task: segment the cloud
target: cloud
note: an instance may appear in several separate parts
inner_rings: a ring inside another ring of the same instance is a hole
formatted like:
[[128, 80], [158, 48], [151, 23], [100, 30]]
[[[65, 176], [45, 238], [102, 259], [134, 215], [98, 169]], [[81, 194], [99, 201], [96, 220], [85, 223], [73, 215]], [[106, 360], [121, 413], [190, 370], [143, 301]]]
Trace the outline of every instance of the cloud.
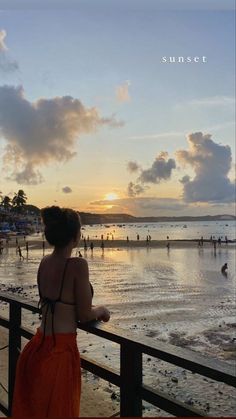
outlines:
[[137, 163], [133, 161], [129, 161], [127, 165], [127, 168], [130, 173], [134, 173], [138, 171], [140, 168], [140, 167]]
[[218, 144], [213, 141], [210, 134], [203, 135], [202, 132], [191, 133], [188, 137], [189, 150], [178, 150], [176, 153], [176, 157], [183, 166], [190, 165], [195, 173], [195, 177], [191, 180], [189, 176], [184, 176], [181, 181], [183, 184], [183, 197], [186, 202], [233, 202], [235, 198], [235, 184], [231, 183], [228, 174], [231, 168], [232, 159], [230, 146], [226, 145]]
[[182, 177], [182, 179], [178, 180], [181, 182], [179, 183], [185, 184], [189, 182], [190, 180], [190, 176], [188, 175], [186, 175]]
[[90, 205], [89, 209], [93, 211], [98, 211], [102, 209], [104, 212], [104, 207], [108, 206], [107, 207], [106, 212], [119, 213], [125, 213], [134, 214], [138, 216], [148, 216], [171, 215], [176, 215], [176, 211], [184, 211], [189, 207], [184, 202], [178, 199], [170, 198], [144, 197], [128, 197], [126, 198], [122, 198], [112, 201], [105, 200], [101, 200], [93, 201], [88, 204]]
[[26, 163], [23, 169], [16, 172], [17, 171], [15, 171], [8, 176], [7, 177], [8, 180], [12, 180], [18, 183], [19, 184], [32, 185], [36, 185], [43, 182], [44, 180], [43, 176], [41, 174], [38, 170], [35, 170], [31, 163]]
[[149, 187], [143, 184], [151, 183], [155, 184], [159, 183], [163, 180], [167, 180], [171, 177], [172, 171], [176, 166], [174, 159], [168, 159], [168, 152], [161, 152], [156, 158], [151, 167], [151, 168], [144, 170], [142, 168], [139, 164], [133, 161], [128, 162], [127, 168], [130, 173], [135, 173], [139, 170], [141, 173], [135, 183], [129, 182], [127, 189], [127, 193], [129, 197], [135, 197], [145, 192]]
[[101, 118], [100, 120], [100, 124], [104, 124], [104, 125], [108, 124], [107, 125], [112, 128], [116, 128], [123, 127], [125, 125], [124, 121], [120, 121], [116, 120], [115, 114], [112, 114], [112, 116], [108, 118]]
[[143, 193], [149, 188], [147, 187], [143, 187], [143, 186], [139, 184], [135, 184], [132, 182], [131, 182], [128, 184], [127, 193], [129, 197], [134, 197]]
[[131, 136], [126, 139], [130, 140], [146, 140], [164, 139], [179, 137], [184, 137], [182, 136], [186, 134], [184, 132], [170, 131], [169, 132], [165, 132], [152, 134], [144, 134], [140, 136]]
[[3, 29], [1, 30], [0, 31], [0, 72], [5, 73], [10, 73], [15, 71], [18, 70], [19, 67], [17, 62], [8, 57], [8, 52], [7, 54], [8, 49], [5, 43], [5, 39], [7, 34], [5, 30]]
[[0, 86], [0, 134], [3, 136], [7, 143], [4, 156], [4, 162], [7, 169], [11, 171], [10, 177], [19, 183], [26, 184], [32, 183], [34, 184], [42, 182], [42, 177], [38, 170], [40, 166], [54, 162], [68, 161], [76, 154], [74, 148], [77, 140], [80, 135], [89, 134], [94, 132], [102, 126], [120, 126], [114, 116], [107, 118], [101, 118], [98, 111], [95, 107], [87, 108], [81, 103], [81, 101], [70, 96], [56, 97], [50, 99], [42, 98], [34, 102], [28, 101], [25, 97], [23, 87], [5, 86]]
[[166, 180], [170, 178], [172, 173], [172, 170], [176, 168], [176, 164], [174, 159], [168, 159], [168, 153], [166, 152], [161, 152], [156, 158], [151, 167], [151, 168], [144, 170], [142, 170], [141, 174], [138, 180], [142, 183], [152, 183], [156, 184], [163, 180]]
[[127, 81], [126, 82], [116, 88], [116, 97], [119, 102], [125, 102], [130, 101], [131, 97], [130, 99], [129, 89], [130, 83], [131, 82]]
[[5, 51], [7, 51], [7, 48], [5, 44], [4, 40], [6, 36], [6, 32], [3, 28], [1, 31], [0, 29], [0, 52]]
[[190, 107], [194, 110], [207, 108], [223, 108], [226, 110], [232, 109], [232, 111], [235, 107], [235, 98], [232, 96], [225, 96], [221, 95], [223, 96], [214, 96], [201, 98], [197, 99], [193, 99], [188, 101], [176, 104], [174, 107], [177, 110], [181, 110], [187, 108], [189, 109]]
[[235, 105], [235, 99], [234, 97], [226, 96], [212, 96], [214, 97], [210, 97], [192, 100], [188, 102], [187, 101], [187, 105], [194, 106], [203, 106], [207, 107], [216, 106], [230, 106]]
[[66, 186], [62, 188], [62, 192], [66, 193], [67, 194], [72, 192], [72, 189], [68, 186]]

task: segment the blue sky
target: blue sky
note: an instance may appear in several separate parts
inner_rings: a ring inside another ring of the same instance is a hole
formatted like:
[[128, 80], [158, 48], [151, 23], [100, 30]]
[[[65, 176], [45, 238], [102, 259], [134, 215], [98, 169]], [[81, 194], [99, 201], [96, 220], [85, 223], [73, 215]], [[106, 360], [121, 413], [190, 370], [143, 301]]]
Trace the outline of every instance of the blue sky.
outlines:
[[[41, 160], [34, 168], [42, 172], [45, 181], [37, 185], [23, 185], [31, 198], [41, 205], [45, 202], [41, 195], [52, 197], [62, 205], [69, 199], [70, 204], [76, 208], [78, 195], [83, 209], [110, 210], [134, 210], [132, 200], [136, 203], [137, 213], [145, 215], [148, 211], [138, 207], [138, 198], [155, 198], [158, 211], [158, 199], [173, 199], [183, 203], [183, 185], [178, 180], [187, 173], [193, 180], [197, 177], [194, 165], [187, 170], [176, 161], [176, 168], [165, 180], [159, 172], [155, 182], [147, 182], [149, 189], [138, 195], [127, 197], [125, 192], [129, 182], [138, 182], [138, 172], [128, 173], [127, 166], [128, 161], [136, 161], [143, 171], [149, 169], [160, 152], [167, 151], [170, 158], [176, 159], [175, 154], [178, 150], [190, 150], [185, 136], [197, 132], [212, 135], [212, 142], [230, 147], [232, 155], [235, 156], [234, 135], [234, 35], [235, 27], [233, 11], [185, 10], [156, 10], [156, 2], [110, 2], [80, 1], [80, 7], [72, 10], [56, 8], [52, 10], [0, 10], [0, 30], [6, 30], [5, 43], [8, 49], [4, 54], [8, 60], [15, 60], [20, 67], [16, 72], [0, 72], [0, 85], [23, 86], [25, 98], [30, 102], [35, 102], [42, 98], [69, 96], [80, 100], [86, 108], [97, 107], [101, 118], [113, 118], [118, 122], [123, 120], [123, 126], [111, 127], [101, 123], [96, 132], [90, 130], [75, 138], [73, 146], [78, 155], [67, 162], [50, 158], [45, 166]], [[207, 63], [161, 63], [162, 56], [207, 56]], [[203, 196], [203, 201], [198, 201], [199, 211], [219, 212], [223, 204], [214, 198], [208, 203]], [[7, 180], [0, 188], [5, 194], [18, 187], [17, 181]], [[4, 146], [8, 141], [22, 147], [19, 139], [6, 138], [2, 135], [2, 152], [4, 156]], [[71, 187], [72, 192], [66, 195], [58, 191], [67, 184]], [[110, 193], [118, 194], [109, 206], [105, 196]], [[182, 208], [187, 214], [191, 209], [192, 202], [186, 202]], [[225, 176], [232, 182], [234, 177], [232, 168]], [[222, 194], [222, 201], [228, 200]], [[91, 177], [83, 175], [90, 172]], [[117, 92], [120, 87], [121, 97]]]

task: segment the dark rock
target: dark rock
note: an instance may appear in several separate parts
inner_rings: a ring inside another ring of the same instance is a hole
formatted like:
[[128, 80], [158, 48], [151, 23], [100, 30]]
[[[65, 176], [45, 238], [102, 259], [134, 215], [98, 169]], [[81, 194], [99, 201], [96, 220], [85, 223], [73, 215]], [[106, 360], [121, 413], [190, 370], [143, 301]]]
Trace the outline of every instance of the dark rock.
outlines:
[[110, 397], [111, 397], [112, 400], [116, 400], [117, 398], [117, 394], [116, 396], [115, 392], [113, 392]]
[[194, 403], [193, 399], [191, 398], [188, 399], [184, 402], [189, 405], [193, 405]]

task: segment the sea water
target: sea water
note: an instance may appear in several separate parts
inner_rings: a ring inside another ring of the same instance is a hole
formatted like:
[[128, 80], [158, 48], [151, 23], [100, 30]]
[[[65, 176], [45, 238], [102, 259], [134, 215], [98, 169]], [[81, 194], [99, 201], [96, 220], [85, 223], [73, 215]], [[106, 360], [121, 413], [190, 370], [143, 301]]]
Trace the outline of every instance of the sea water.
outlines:
[[219, 221], [171, 222], [139, 223], [129, 223], [94, 225], [87, 225], [83, 226], [82, 232], [85, 237], [89, 236], [90, 239], [101, 238], [101, 234], [105, 238], [108, 236], [110, 238], [126, 240], [127, 236], [128, 236], [130, 240], [136, 240], [138, 234], [140, 236], [140, 240], [146, 240], [147, 235], [151, 235], [152, 239], [157, 240], [166, 240], [167, 236], [169, 236], [170, 240], [188, 240], [199, 239], [203, 236], [204, 239], [208, 239], [209, 240], [212, 235], [217, 240], [220, 236], [224, 241], [226, 235], [229, 240], [235, 240], [236, 236], [236, 222], [232, 220], [227, 221]]
[[[230, 247], [217, 248], [216, 253], [213, 248], [199, 248], [171, 248], [168, 252], [167, 248], [131, 248], [105, 249], [104, 253], [98, 248], [92, 251], [83, 252], [89, 263], [90, 279], [95, 289], [94, 304], [107, 304], [112, 314], [111, 323], [117, 326], [129, 329], [142, 330], [165, 341], [174, 343], [173, 333], [181, 335], [184, 346], [195, 347], [205, 347], [206, 353], [219, 357], [224, 357], [224, 352], [220, 345], [210, 342], [206, 335], [208, 330], [215, 327], [221, 332], [227, 323], [234, 323], [235, 287], [235, 249]], [[36, 282], [37, 269], [42, 256], [42, 250], [30, 250], [28, 258], [20, 261], [13, 248], [4, 251], [0, 258], [0, 286], [2, 290], [10, 290], [14, 287], [22, 287], [21, 295], [37, 301], [38, 293]], [[221, 272], [221, 268], [224, 263], [228, 263], [228, 275], [224, 276]], [[225, 337], [225, 343], [229, 342], [232, 330], [228, 327]]]

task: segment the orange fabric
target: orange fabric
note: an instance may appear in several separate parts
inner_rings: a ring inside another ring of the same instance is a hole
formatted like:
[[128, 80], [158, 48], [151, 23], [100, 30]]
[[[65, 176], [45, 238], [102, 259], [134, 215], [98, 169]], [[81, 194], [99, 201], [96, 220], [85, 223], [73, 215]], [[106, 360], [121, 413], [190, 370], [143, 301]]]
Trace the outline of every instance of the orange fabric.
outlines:
[[81, 386], [81, 380], [80, 357], [76, 341], [76, 333], [55, 333], [56, 344], [53, 348], [53, 336], [45, 336], [43, 344], [40, 346], [43, 335], [39, 327], [36, 334], [33, 337], [26, 345], [20, 355], [17, 365], [12, 411], [12, 416], [21, 418], [34, 417], [79, 417]]

